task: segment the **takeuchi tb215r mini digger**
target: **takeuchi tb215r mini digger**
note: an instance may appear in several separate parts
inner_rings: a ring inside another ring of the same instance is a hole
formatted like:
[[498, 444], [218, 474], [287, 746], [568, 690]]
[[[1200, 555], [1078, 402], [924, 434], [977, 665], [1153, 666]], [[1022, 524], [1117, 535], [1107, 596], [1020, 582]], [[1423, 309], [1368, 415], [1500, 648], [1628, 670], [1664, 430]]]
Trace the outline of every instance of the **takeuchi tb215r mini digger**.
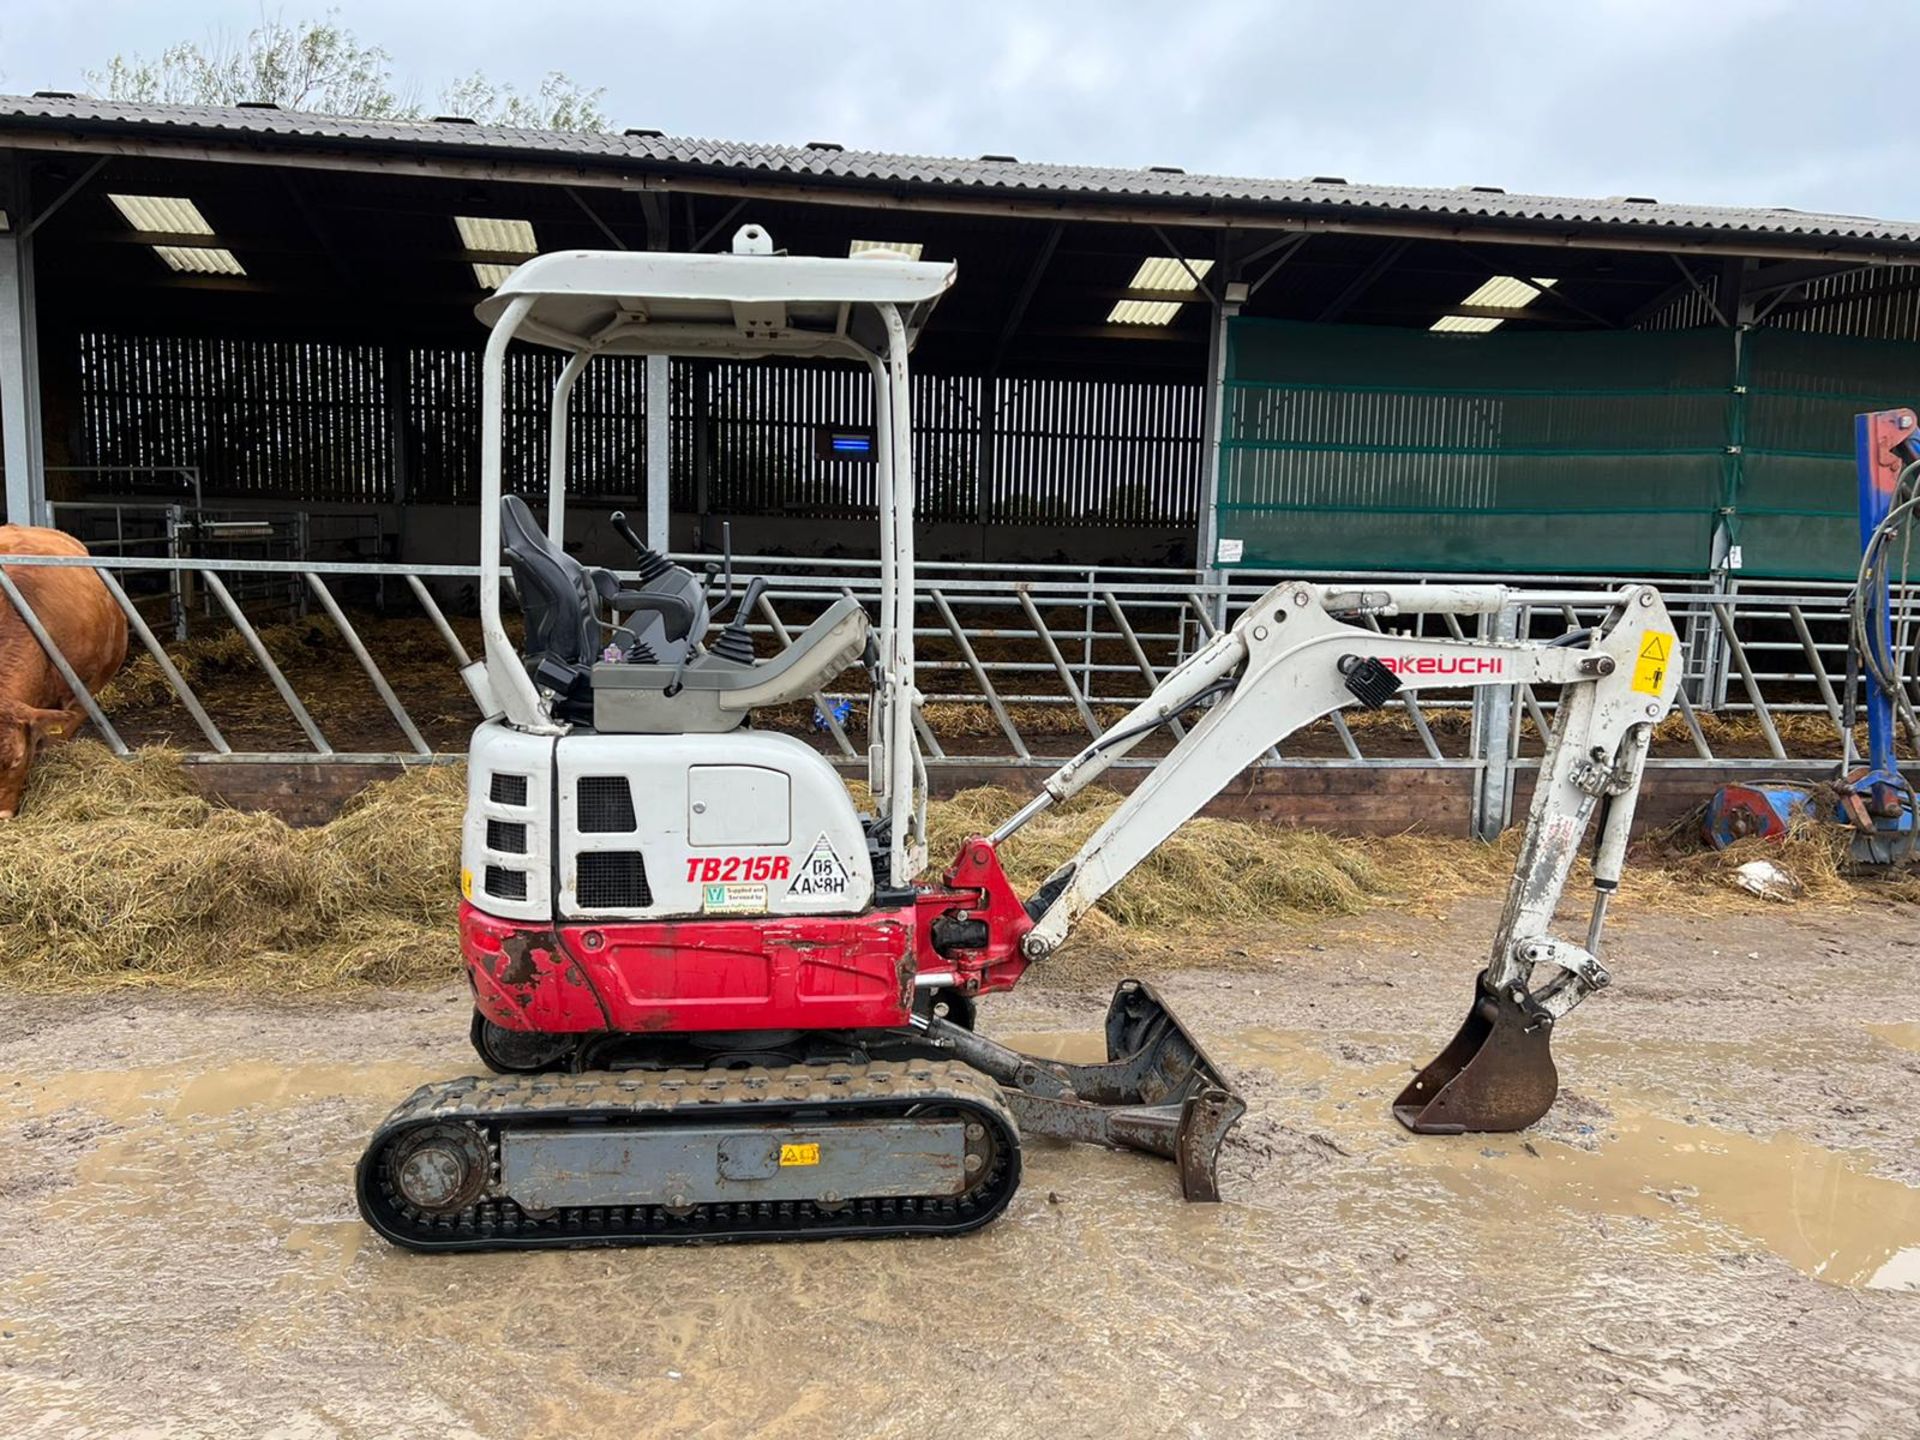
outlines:
[[[1030, 804], [926, 878], [926, 777], [917, 740], [909, 351], [955, 270], [885, 252], [844, 259], [783, 256], [750, 225], [726, 255], [560, 252], [525, 262], [485, 303], [480, 600], [486, 653], [465, 675], [487, 718], [471, 740], [460, 923], [479, 1055], [493, 1074], [425, 1085], [378, 1127], [357, 1169], [361, 1213], [390, 1240], [421, 1251], [966, 1232], [992, 1220], [1015, 1194], [1024, 1132], [1126, 1147], [1172, 1158], [1187, 1199], [1217, 1199], [1217, 1152], [1245, 1106], [1202, 1047], [1145, 982], [1123, 982], [1106, 1017], [1107, 1062], [1075, 1065], [1020, 1054], [974, 1031], [975, 1005], [1054, 953], [1074, 922], [1245, 767], [1293, 729], [1346, 705], [1382, 706], [1403, 690], [1526, 682], [1559, 690], [1511, 891], [1464, 1026], [1392, 1107], [1415, 1131], [1515, 1130], [1543, 1115], [1558, 1089], [1548, 1044], [1556, 1021], [1609, 979], [1596, 955], [1606, 900], [1618, 881], [1649, 737], [1676, 689], [1675, 629], [1653, 588], [1518, 595], [1500, 586], [1278, 584], [1177, 666], [1118, 724], [1058, 769]], [[640, 544], [628, 575], [582, 568], [561, 547], [568, 392], [596, 356], [655, 354], [848, 359], [872, 374], [881, 562], [877, 615], [848, 598], [830, 606], [774, 658], [756, 658], [745, 626], [760, 591], [749, 586], [723, 626], [702, 580]], [[1172, 718], [1199, 716], [1072, 859], [1025, 897], [1012, 890], [998, 856], [1031, 817], [1076, 793]], [[516, 339], [567, 352], [554, 397], [546, 524], [502, 488], [503, 358]], [[817, 694], [855, 663], [870, 677], [870, 813], [862, 813], [832, 764], [800, 739], [751, 726], [753, 711]], [[1518, 601], [1603, 607], [1602, 621], [1549, 643], [1442, 639], [1382, 633], [1375, 616], [1495, 613]], [[1551, 934], [1554, 908], [1597, 810], [1594, 916], [1582, 944]], [[525, 623], [517, 646], [502, 619], [502, 563], [512, 571]]]

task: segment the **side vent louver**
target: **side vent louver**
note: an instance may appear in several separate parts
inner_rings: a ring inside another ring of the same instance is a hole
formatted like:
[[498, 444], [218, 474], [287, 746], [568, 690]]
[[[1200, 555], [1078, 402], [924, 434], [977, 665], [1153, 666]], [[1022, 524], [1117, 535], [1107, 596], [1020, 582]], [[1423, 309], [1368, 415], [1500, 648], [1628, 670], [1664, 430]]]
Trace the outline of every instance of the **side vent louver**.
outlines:
[[582, 776], [578, 782], [577, 797], [577, 828], [582, 833], [632, 833], [637, 824], [629, 782], [625, 776]]
[[485, 871], [485, 888], [488, 894], [499, 899], [522, 901], [527, 899], [527, 877], [525, 871], [513, 870], [498, 866], [488, 865]]
[[515, 854], [527, 854], [527, 827], [525, 823], [489, 819], [487, 823], [487, 848], [495, 852]]
[[599, 909], [643, 909], [651, 907], [653, 902], [642, 855], [636, 851], [581, 852], [577, 860], [577, 899], [581, 907]]
[[528, 799], [528, 776], [496, 773], [491, 778], [489, 798], [493, 803], [514, 806], [525, 806]]

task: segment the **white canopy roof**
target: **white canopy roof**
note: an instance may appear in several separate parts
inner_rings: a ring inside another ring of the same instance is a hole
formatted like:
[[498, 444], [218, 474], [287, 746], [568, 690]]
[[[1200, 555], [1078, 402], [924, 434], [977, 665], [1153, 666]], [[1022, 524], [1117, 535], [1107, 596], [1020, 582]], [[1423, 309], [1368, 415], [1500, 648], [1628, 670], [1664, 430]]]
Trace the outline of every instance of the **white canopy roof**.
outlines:
[[840, 258], [750, 254], [689, 254], [631, 251], [562, 251], [539, 256], [522, 263], [475, 311], [491, 327], [517, 296], [533, 296], [533, 307], [516, 332], [517, 337], [565, 350], [615, 354], [840, 355], [885, 350], [884, 331], [873, 306], [890, 303], [899, 307], [911, 344], [938, 298], [955, 280], [954, 264], [916, 261], [883, 252]]

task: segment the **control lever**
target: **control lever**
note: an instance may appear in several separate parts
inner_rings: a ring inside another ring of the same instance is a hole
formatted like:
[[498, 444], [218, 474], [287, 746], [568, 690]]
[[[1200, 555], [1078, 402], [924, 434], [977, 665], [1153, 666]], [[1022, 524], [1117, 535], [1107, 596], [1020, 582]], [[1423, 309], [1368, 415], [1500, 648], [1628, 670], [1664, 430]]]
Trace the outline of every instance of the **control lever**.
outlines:
[[715, 615], [733, 599], [734, 593], [730, 522], [722, 521], [722, 541], [724, 568], [724, 586], [722, 595], [717, 602], [711, 599], [712, 581], [722, 570], [709, 560], [704, 566], [707, 582], [703, 592], [703, 600], [707, 602], [710, 615]]
[[647, 583], [668, 571], [671, 567], [670, 562], [649, 547], [632, 528], [623, 512], [615, 510], [609, 517], [610, 525], [629, 545], [635, 552], [638, 559], [637, 569], [642, 584]]
[[752, 640], [747, 631], [748, 618], [769, 583], [765, 576], [756, 576], [750, 583], [731, 621], [719, 637], [708, 647], [711, 654], [744, 664], [751, 664], [754, 659]]

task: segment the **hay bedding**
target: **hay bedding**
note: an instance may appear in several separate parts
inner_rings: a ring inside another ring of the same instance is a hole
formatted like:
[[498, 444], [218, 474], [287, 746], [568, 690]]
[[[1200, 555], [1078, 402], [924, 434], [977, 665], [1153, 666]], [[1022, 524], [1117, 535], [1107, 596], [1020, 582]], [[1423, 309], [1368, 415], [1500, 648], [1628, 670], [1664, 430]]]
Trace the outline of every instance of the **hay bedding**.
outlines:
[[[81, 740], [45, 752], [35, 767], [20, 819], [0, 826], [0, 984], [41, 992], [157, 984], [299, 993], [368, 984], [439, 983], [458, 975], [455, 887], [465, 777], [460, 767], [424, 767], [372, 787], [323, 828], [296, 829], [270, 815], [232, 810], [200, 797], [176, 754], [154, 748], [117, 761], [101, 745]], [[1204, 963], [1219, 950], [1205, 934], [1358, 915], [1378, 905], [1431, 913], [1463, 895], [1497, 893], [1512, 865], [1517, 831], [1495, 846], [1417, 835], [1352, 840], [1309, 830], [1202, 817], [1183, 827], [1119, 886], [1076, 933], [1082, 941], [1173, 947], [1155, 961]], [[1728, 869], [1762, 853], [1794, 870], [1813, 900], [1846, 900], [1860, 893], [1843, 873], [1844, 842], [1823, 831], [1799, 835], [1784, 848], [1700, 852], [1679, 827], [1646, 843], [1625, 895], [1629, 904], [1747, 907], [1769, 904], [1726, 885]], [[1121, 799], [1097, 789], [1037, 818], [1009, 844], [1003, 857], [1015, 886], [1027, 892], [1073, 853]], [[931, 806], [931, 846], [936, 872], [967, 835], [986, 832], [1023, 802], [1013, 791], [980, 787]], [[1920, 885], [1876, 886], [1892, 899], [1920, 897]]]
[[150, 983], [302, 991], [356, 984], [446, 980], [458, 974], [455, 883], [465, 780], [459, 771], [427, 766], [370, 789], [327, 826], [301, 831], [268, 814], [237, 811], [206, 801], [194, 790], [176, 755], [151, 749], [122, 762], [91, 741], [45, 751], [35, 766], [21, 816], [0, 828], [0, 982], [40, 991]]

